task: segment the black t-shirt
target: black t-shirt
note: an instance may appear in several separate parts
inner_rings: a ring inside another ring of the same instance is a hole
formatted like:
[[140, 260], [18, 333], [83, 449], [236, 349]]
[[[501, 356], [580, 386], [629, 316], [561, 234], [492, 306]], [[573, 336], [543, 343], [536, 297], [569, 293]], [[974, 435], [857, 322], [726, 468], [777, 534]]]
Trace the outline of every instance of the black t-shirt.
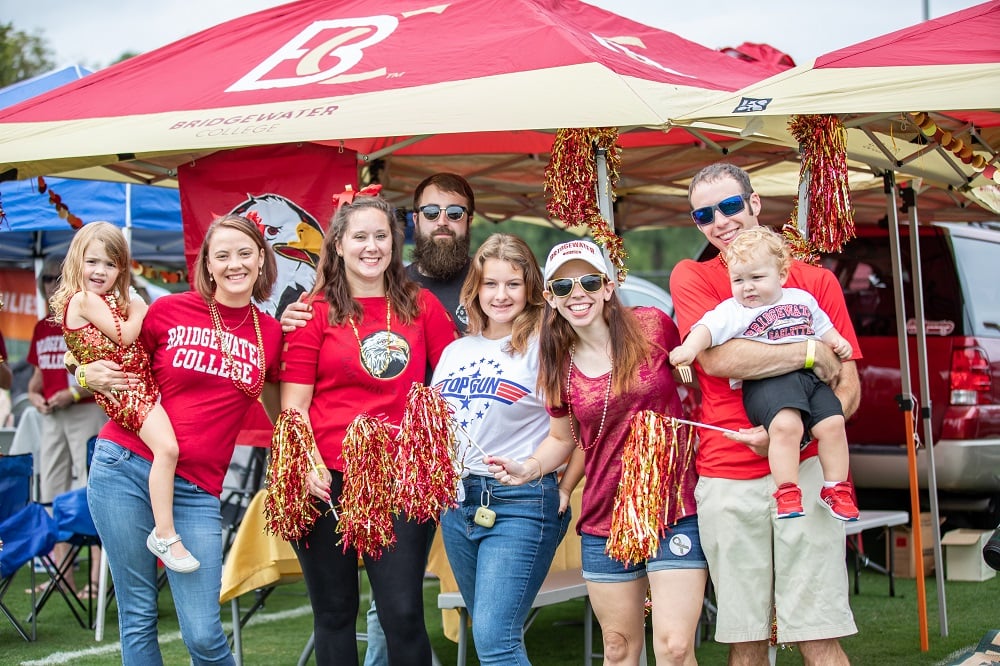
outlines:
[[413, 262], [406, 267], [408, 276], [435, 295], [452, 315], [460, 332], [464, 335], [467, 329], [468, 317], [464, 307], [460, 304], [460, 296], [461, 288], [468, 273], [471, 262], [468, 262], [458, 274], [447, 280], [442, 280], [420, 274]]

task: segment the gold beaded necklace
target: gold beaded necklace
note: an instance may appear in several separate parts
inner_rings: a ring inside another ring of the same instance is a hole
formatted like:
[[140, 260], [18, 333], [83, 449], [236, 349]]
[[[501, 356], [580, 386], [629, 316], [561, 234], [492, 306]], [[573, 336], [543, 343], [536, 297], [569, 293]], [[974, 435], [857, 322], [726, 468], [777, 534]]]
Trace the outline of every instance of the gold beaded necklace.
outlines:
[[[359, 355], [360, 361], [363, 366], [373, 377], [379, 377], [386, 367], [376, 368], [370, 367], [364, 355], [364, 349], [359, 332], [352, 315], [348, 315], [348, 319], [359, 346]], [[389, 355], [389, 349], [391, 341], [391, 318], [392, 310], [390, 297], [386, 293], [386, 328], [385, 347], [386, 353], [384, 363], [388, 363]]]
[[574, 424], [574, 417], [572, 407], [571, 380], [575, 365], [574, 361], [575, 353], [575, 343], [570, 347], [570, 355], [566, 386], [567, 396], [567, 405], [572, 438], [576, 446], [582, 450], [586, 451], [591, 449], [598, 444], [602, 436], [605, 425], [612, 383], [613, 373], [613, 359], [609, 354], [609, 360], [611, 360], [611, 370], [609, 370], [605, 389], [603, 410], [599, 428], [597, 433], [594, 439], [589, 446], [584, 446], [581, 441], [577, 436]]
[[[248, 396], [257, 399], [261, 394], [263, 386], [266, 365], [263, 339], [256, 307], [252, 304], [248, 305], [252, 314], [257, 341], [257, 353], [259, 361], [259, 370], [256, 379], [252, 385], [245, 384], [238, 378], [231, 348], [226, 346], [223, 333], [221, 317], [214, 297], [209, 302], [209, 309], [220, 349], [228, 365], [230, 377], [235, 386]], [[230, 332], [230, 337], [234, 337]]]

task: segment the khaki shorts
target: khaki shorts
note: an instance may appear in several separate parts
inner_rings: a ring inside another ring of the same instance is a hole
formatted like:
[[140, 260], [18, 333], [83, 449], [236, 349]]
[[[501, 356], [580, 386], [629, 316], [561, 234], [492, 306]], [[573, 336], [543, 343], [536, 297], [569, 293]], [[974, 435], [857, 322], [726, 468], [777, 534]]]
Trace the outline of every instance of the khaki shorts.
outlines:
[[771, 634], [772, 598], [777, 620], [777, 638], [783, 643], [828, 639], [854, 634], [857, 630], [849, 604], [849, 586], [846, 567], [844, 524], [818, 505], [819, 491], [822, 485], [822, 471], [817, 457], [812, 457], [800, 465], [799, 484], [802, 489], [805, 517], [778, 520], [775, 516], [774, 483], [770, 475], [758, 479], [742, 480], [701, 477], [696, 488], [700, 536], [717, 596], [718, 612], [715, 640], [726, 644], [767, 640]]

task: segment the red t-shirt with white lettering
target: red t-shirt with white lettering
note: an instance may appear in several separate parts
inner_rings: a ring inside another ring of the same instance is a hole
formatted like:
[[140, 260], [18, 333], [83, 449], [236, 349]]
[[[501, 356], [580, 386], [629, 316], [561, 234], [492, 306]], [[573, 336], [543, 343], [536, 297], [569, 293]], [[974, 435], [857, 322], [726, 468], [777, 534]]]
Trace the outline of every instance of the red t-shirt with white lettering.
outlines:
[[68, 388], [70, 376], [65, 366], [64, 357], [67, 347], [64, 340], [61, 327], [47, 318], [38, 321], [35, 326], [26, 361], [40, 370], [42, 379], [42, 394], [46, 401], [50, 399], [57, 392]]
[[424, 384], [428, 368], [436, 365], [445, 347], [458, 336], [454, 321], [437, 298], [424, 288], [419, 294], [419, 314], [410, 324], [404, 325], [393, 311], [388, 328], [386, 322], [386, 299], [382, 297], [356, 298], [364, 309], [364, 317], [355, 331], [349, 322], [335, 327], [328, 323], [329, 305], [325, 300], [313, 301], [313, 318], [304, 326], [287, 335], [280, 381], [314, 386], [309, 418], [318, 450], [328, 468], [343, 471], [343, 440], [350, 423], [361, 413], [384, 418], [391, 424], [398, 426], [402, 419], [406, 395], [414, 382]]
[[[151, 305], [143, 322], [140, 340], [150, 354], [153, 375], [161, 391], [161, 402], [171, 421], [180, 448], [176, 474], [218, 497], [234, 450], [237, 435], [242, 427], [248, 410], [256, 401], [236, 387], [228, 372], [222, 372], [225, 360], [206, 302], [196, 291], [160, 297]], [[271, 316], [258, 312], [263, 342], [265, 367], [261, 362], [253, 319], [244, 308], [229, 308], [219, 303], [218, 308], [223, 322], [229, 324], [243, 320], [232, 332], [224, 331], [223, 337], [231, 346], [234, 362], [241, 370], [241, 382], [252, 385], [263, 371], [267, 382], [278, 381], [282, 338], [280, 324]], [[100, 437], [114, 441], [151, 461], [152, 453], [138, 436], [111, 421], [102, 429]]]
[[[733, 295], [728, 271], [719, 258], [704, 262], [686, 260], [679, 262], [671, 273], [670, 289], [681, 334], [685, 337], [690, 329], [705, 313]], [[720, 432], [701, 427], [697, 463], [699, 476], [733, 479], [756, 479], [770, 474], [768, 459], [758, 455], [745, 445], [727, 438]], [[829, 316], [835, 328], [852, 345], [852, 360], [861, 359], [861, 354], [839, 282], [830, 270], [795, 261], [791, 266], [786, 287], [795, 287], [810, 293]], [[713, 377], [706, 374], [696, 361], [694, 365], [702, 395], [702, 421], [708, 424], [733, 430], [751, 427], [742, 403], [742, 391], [731, 389], [728, 377]], [[814, 440], [802, 452], [799, 459], [804, 460], [817, 454], [817, 446]]]

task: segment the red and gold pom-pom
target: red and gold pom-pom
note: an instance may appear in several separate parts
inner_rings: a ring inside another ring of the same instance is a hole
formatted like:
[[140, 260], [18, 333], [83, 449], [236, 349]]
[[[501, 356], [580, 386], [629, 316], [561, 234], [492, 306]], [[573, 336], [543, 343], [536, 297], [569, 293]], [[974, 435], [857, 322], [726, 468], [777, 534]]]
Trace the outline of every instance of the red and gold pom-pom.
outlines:
[[807, 217], [807, 225], [811, 246], [822, 252], [839, 252], [844, 244], [856, 236], [849, 187], [846, 151], [847, 132], [837, 115], [795, 115], [789, 123], [789, 129], [794, 138], [799, 142], [802, 156], [800, 171], [800, 180], [808, 178], [809, 207]]
[[799, 229], [795, 223], [797, 219], [797, 203], [793, 210], [789, 221], [785, 223], [781, 230], [781, 234], [789, 248], [793, 258], [802, 262], [818, 266], [820, 261], [820, 256], [815, 252], [807, 239], [803, 237]]
[[352, 421], [347, 430], [343, 443], [343, 455], [345, 464], [343, 488], [340, 500], [340, 519], [336, 530], [342, 535], [341, 543], [344, 549], [355, 548], [359, 554], [379, 559], [383, 548], [395, 543], [396, 538], [392, 522], [393, 510], [394, 466], [392, 460], [393, 441], [390, 426], [383, 421], [362, 413]]
[[306, 482], [309, 473], [314, 467], [312, 456], [314, 442], [311, 430], [300, 413], [293, 409], [286, 409], [280, 413], [273, 432], [268, 477], [267, 494], [264, 501], [265, 531], [289, 541], [301, 539], [311, 528], [320, 512], [314, 506]]
[[621, 238], [616, 235], [600, 212], [597, 201], [598, 178], [594, 156], [595, 147], [605, 149], [609, 184], [612, 198], [619, 177], [621, 166], [621, 150], [617, 144], [618, 134], [617, 128], [575, 128], [558, 130], [553, 143], [550, 161], [545, 170], [544, 188], [549, 197], [547, 209], [551, 217], [558, 219], [568, 226], [586, 225], [595, 241], [607, 251], [610, 259], [617, 269], [619, 281], [624, 280], [627, 273], [625, 262], [627, 256]]
[[[609, 556], [627, 564], [644, 561], [657, 554], [660, 537], [667, 526], [675, 523], [684, 513], [683, 490], [683, 477], [691, 462], [694, 450], [692, 429], [682, 426], [674, 419], [645, 409], [634, 415], [630, 423], [630, 430], [622, 451], [622, 474], [612, 513], [611, 533], [605, 550]], [[680, 429], [687, 429], [687, 438], [681, 438]]]
[[397, 506], [410, 519], [420, 522], [431, 520], [437, 521], [443, 510], [456, 505], [455, 501], [458, 476], [454, 466], [456, 443], [451, 408], [436, 389], [414, 382], [407, 396], [405, 411], [397, 437], [398, 451], [396, 459], [399, 470], [397, 477]]

